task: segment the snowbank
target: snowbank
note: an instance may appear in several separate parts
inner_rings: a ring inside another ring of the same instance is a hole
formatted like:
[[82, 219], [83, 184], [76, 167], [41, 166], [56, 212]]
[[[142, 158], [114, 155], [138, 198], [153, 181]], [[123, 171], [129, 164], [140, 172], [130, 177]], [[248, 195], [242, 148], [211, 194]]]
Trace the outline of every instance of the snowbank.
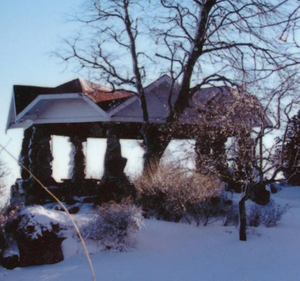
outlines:
[[[257, 281], [261, 280], [266, 281], [287, 281], [298, 280], [300, 275], [300, 242], [299, 238], [300, 230], [300, 187], [289, 187], [272, 196], [276, 203], [285, 205], [289, 204], [288, 210], [284, 215], [278, 226], [274, 228], [267, 228], [263, 226], [249, 229], [248, 242], [239, 242], [237, 228], [232, 226], [224, 227], [217, 223], [204, 227], [197, 227], [189, 225], [150, 220], [146, 220], [146, 227], [140, 232], [139, 243], [136, 250], [124, 253], [100, 252], [95, 251], [91, 256], [95, 271], [97, 280], [102, 281], [166, 281], [170, 280], [175, 281], [183, 280], [196, 281], [200, 280], [211, 281], [229, 281], [240, 280]], [[76, 240], [69, 240], [70, 245], [62, 245], [65, 247], [69, 247], [64, 261], [58, 264], [24, 268], [17, 268], [11, 271], [0, 267], [0, 280], [11, 281], [41, 280], [46, 281], [58, 280], [63, 281], [68, 280], [79, 281], [91, 280], [88, 264], [85, 258], [77, 244]], [[87, 216], [80, 212], [77, 216], [78, 222], [84, 223]], [[91, 243], [89, 248], [94, 249]]]

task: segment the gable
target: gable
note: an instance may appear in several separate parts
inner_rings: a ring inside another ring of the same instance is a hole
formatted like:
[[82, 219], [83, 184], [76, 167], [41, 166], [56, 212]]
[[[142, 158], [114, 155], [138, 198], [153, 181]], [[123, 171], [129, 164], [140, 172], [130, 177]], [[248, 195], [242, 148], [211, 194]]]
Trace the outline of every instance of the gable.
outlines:
[[[154, 122], [161, 123], [166, 121], [166, 119], [170, 113], [168, 101], [172, 80], [169, 76], [165, 75], [152, 83], [145, 88], [145, 96], [149, 118], [150, 122]], [[139, 98], [130, 98], [135, 100], [127, 106], [115, 111], [117, 112], [112, 115], [115, 119], [121, 118], [125, 121], [130, 122], [143, 122], [143, 113], [141, 108]], [[171, 102], [172, 106], [177, 98], [179, 86], [176, 83], [174, 86], [174, 92], [172, 95]]]
[[81, 94], [55, 94], [51, 95], [40, 95], [31, 103], [19, 114], [16, 117], [16, 124], [20, 123], [25, 125], [26, 120], [32, 122], [32, 124], [66, 123], [76, 123], [96, 121], [109, 121], [110, 119], [107, 113], [100, 108], [86, 97]]
[[39, 119], [47, 119], [47, 120], [60, 118], [61, 119], [71, 118], [78, 119], [88, 117], [99, 117], [99, 112], [84, 100], [80, 99], [65, 99], [63, 100], [52, 100], [43, 105], [38, 109], [36, 118]]
[[38, 95], [42, 93], [47, 94], [51, 93], [51, 88], [42, 87], [30, 86], [14, 85], [13, 89], [15, 106], [16, 108], [16, 114], [18, 114], [26, 108]]

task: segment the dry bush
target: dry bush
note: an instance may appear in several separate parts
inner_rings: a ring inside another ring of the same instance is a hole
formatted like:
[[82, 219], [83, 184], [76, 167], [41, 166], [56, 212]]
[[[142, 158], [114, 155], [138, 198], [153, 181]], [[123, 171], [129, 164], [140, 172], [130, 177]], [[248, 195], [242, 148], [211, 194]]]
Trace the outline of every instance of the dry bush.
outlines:
[[282, 216], [286, 211], [288, 207], [287, 205], [283, 207], [279, 205], [278, 205], [273, 201], [269, 201], [271, 202], [264, 206], [262, 206], [255, 204], [254, 204], [249, 207], [249, 209], [247, 217], [248, 225], [250, 226], [257, 227], [262, 224], [263, 224], [267, 227], [272, 227], [277, 226], [278, 222], [281, 220]]
[[237, 226], [239, 223], [239, 215], [238, 204], [234, 203], [236, 204], [232, 204], [226, 208], [226, 213], [225, 211], [223, 225], [226, 226], [232, 225]]
[[143, 218], [141, 209], [127, 202], [116, 203], [112, 201], [94, 209], [96, 215], [82, 230], [82, 234], [84, 238], [97, 241], [99, 246], [106, 250], [110, 250], [125, 251], [135, 247], [137, 240], [137, 234], [142, 227]]
[[5, 162], [3, 162], [0, 154], [0, 196], [2, 197], [0, 201], [3, 201], [1, 202], [0, 203], [0, 213], [3, 213], [5, 208], [6, 205], [7, 207], [8, 199], [7, 197], [5, 200], [5, 190], [7, 189], [8, 185], [8, 184], [7, 180], [10, 173]]
[[254, 204], [250, 206], [247, 216], [247, 223], [248, 225], [253, 227], [257, 227], [262, 223], [263, 219], [263, 215], [261, 206], [257, 205], [258, 204]]
[[190, 171], [180, 169], [171, 165], [166, 165], [158, 168], [156, 173], [149, 177], [143, 176], [138, 179], [134, 182], [138, 192], [139, 202], [143, 209], [145, 215], [148, 219], [152, 217], [168, 221], [181, 222], [186, 222], [190, 223], [194, 221], [198, 225], [202, 222], [206, 225], [211, 218], [221, 214], [227, 201], [221, 194], [224, 187], [221, 181], [212, 175], [205, 175]]

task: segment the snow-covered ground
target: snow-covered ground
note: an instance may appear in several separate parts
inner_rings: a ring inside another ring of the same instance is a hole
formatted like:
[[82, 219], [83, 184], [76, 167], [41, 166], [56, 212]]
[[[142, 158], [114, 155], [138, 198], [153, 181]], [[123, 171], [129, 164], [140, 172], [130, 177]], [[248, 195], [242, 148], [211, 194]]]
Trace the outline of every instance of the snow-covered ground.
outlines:
[[[263, 226], [248, 230], [248, 242], [239, 242], [238, 237], [238, 229], [233, 226], [225, 227], [218, 223], [211, 224], [205, 227], [196, 227], [191, 225], [170, 223], [161, 221], [145, 220], [145, 228], [140, 232], [137, 249], [127, 252], [103, 252], [90, 254], [93, 264], [97, 281], [178, 281], [196, 281], [200, 280], [207, 281], [291, 281], [300, 280], [300, 187], [285, 187], [278, 193], [273, 195], [273, 199], [282, 206], [289, 205], [288, 211], [283, 215], [282, 219], [277, 227], [269, 228]], [[14, 269], [8, 270], [0, 267], [0, 281], [36, 280], [47, 281], [57, 280], [64, 281], [68, 280], [79, 281], [92, 280], [88, 264], [82, 251], [78, 245], [74, 248], [75, 242], [69, 239], [63, 246], [65, 253], [65, 260], [57, 264]]]

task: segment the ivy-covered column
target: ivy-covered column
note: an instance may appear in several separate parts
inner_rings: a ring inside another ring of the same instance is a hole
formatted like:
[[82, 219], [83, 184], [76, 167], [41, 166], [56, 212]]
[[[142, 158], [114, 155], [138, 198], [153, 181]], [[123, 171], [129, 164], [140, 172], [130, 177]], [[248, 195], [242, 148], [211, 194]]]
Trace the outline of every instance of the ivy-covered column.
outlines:
[[[41, 181], [44, 186], [49, 186], [57, 184], [52, 177], [52, 165], [51, 163], [53, 159], [51, 151], [50, 144], [51, 137], [43, 127], [43, 125], [37, 125], [33, 126], [33, 130], [29, 145], [28, 158], [29, 156], [29, 170], [33, 173], [35, 177]], [[46, 192], [40, 186], [31, 176], [23, 186], [25, 190], [26, 194], [26, 204], [32, 204], [41, 203], [47, 196]]]
[[196, 160], [196, 168], [198, 172], [205, 173], [212, 172], [220, 177], [220, 179], [227, 182], [230, 177], [230, 172], [228, 168], [226, 153], [226, 143], [228, 135], [225, 131], [223, 132], [216, 128], [208, 127], [204, 127], [200, 133], [197, 136], [195, 144]]
[[222, 133], [216, 132], [212, 140], [212, 151], [213, 157], [214, 159], [218, 159], [224, 161], [225, 158], [226, 160], [226, 144], [227, 138], [226, 134]]
[[[29, 128], [24, 130], [24, 136], [23, 138], [21, 150], [19, 158], [19, 162], [27, 168], [29, 168], [30, 161], [29, 158], [29, 148], [30, 142], [33, 132], [33, 128], [31, 127]], [[29, 172], [21, 166], [20, 168], [21, 176], [22, 180], [27, 180], [30, 176]]]
[[228, 136], [225, 132], [218, 132], [217, 130], [212, 139], [212, 157], [214, 165], [218, 175], [219, 175], [220, 179], [226, 182], [231, 179], [231, 174], [228, 168], [226, 150], [226, 143]]
[[80, 182], [84, 180], [86, 175], [85, 172], [86, 165], [86, 161], [85, 156], [83, 152], [83, 142], [87, 141], [86, 140], [85, 138], [82, 138], [78, 136], [71, 136], [69, 140], [71, 142], [70, 163], [69, 174], [69, 178], [74, 182]]
[[120, 202], [122, 199], [130, 197], [135, 200], [136, 196], [136, 191], [134, 186], [130, 182], [124, 172], [125, 167], [127, 162], [126, 158], [122, 157], [121, 150], [120, 140], [116, 130], [112, 128], [107, 131], [107, 145], [104, 162], [104, 173], [97, 191], [98, 198], [97, 200], [99, 204], [106, 202], [112, 201]]
[[209, 133], [209, 131], [205, 129], [201, 132], [197, 133], [195, 141], [195, 145], [194, 149], [196, 154], [196, 170], [199, 172], [203, 173], [207, 173], [210, 165], [211, 159], [211, 147], [212, 145]]
[[107, 132], [107, 145], [104, 162], [104, 173], [103, 178], [112, 178], [119, 179], [124, 177], [125, 176], [124, 171], [125, 165], [126, 167], [127, 159], [123, 157], [122, 158], [120, 141], [115, 130], [111, 129], [110, 128]]
[[19, 203], [24, 201], [25, 192], [33, 182], [30, 178], [30, 174], [25, 168], [29, 169], [30, 168], [29, 149], [30, 141], [32, 137], [33, 132], [33, 128], [29, 126], [29, 128], [24, 130], [21, 151], [19, 157], [20, 169], [21, 179], [17, 179], [14, 185], [11, 186], [10, 203], [12, 206]]

